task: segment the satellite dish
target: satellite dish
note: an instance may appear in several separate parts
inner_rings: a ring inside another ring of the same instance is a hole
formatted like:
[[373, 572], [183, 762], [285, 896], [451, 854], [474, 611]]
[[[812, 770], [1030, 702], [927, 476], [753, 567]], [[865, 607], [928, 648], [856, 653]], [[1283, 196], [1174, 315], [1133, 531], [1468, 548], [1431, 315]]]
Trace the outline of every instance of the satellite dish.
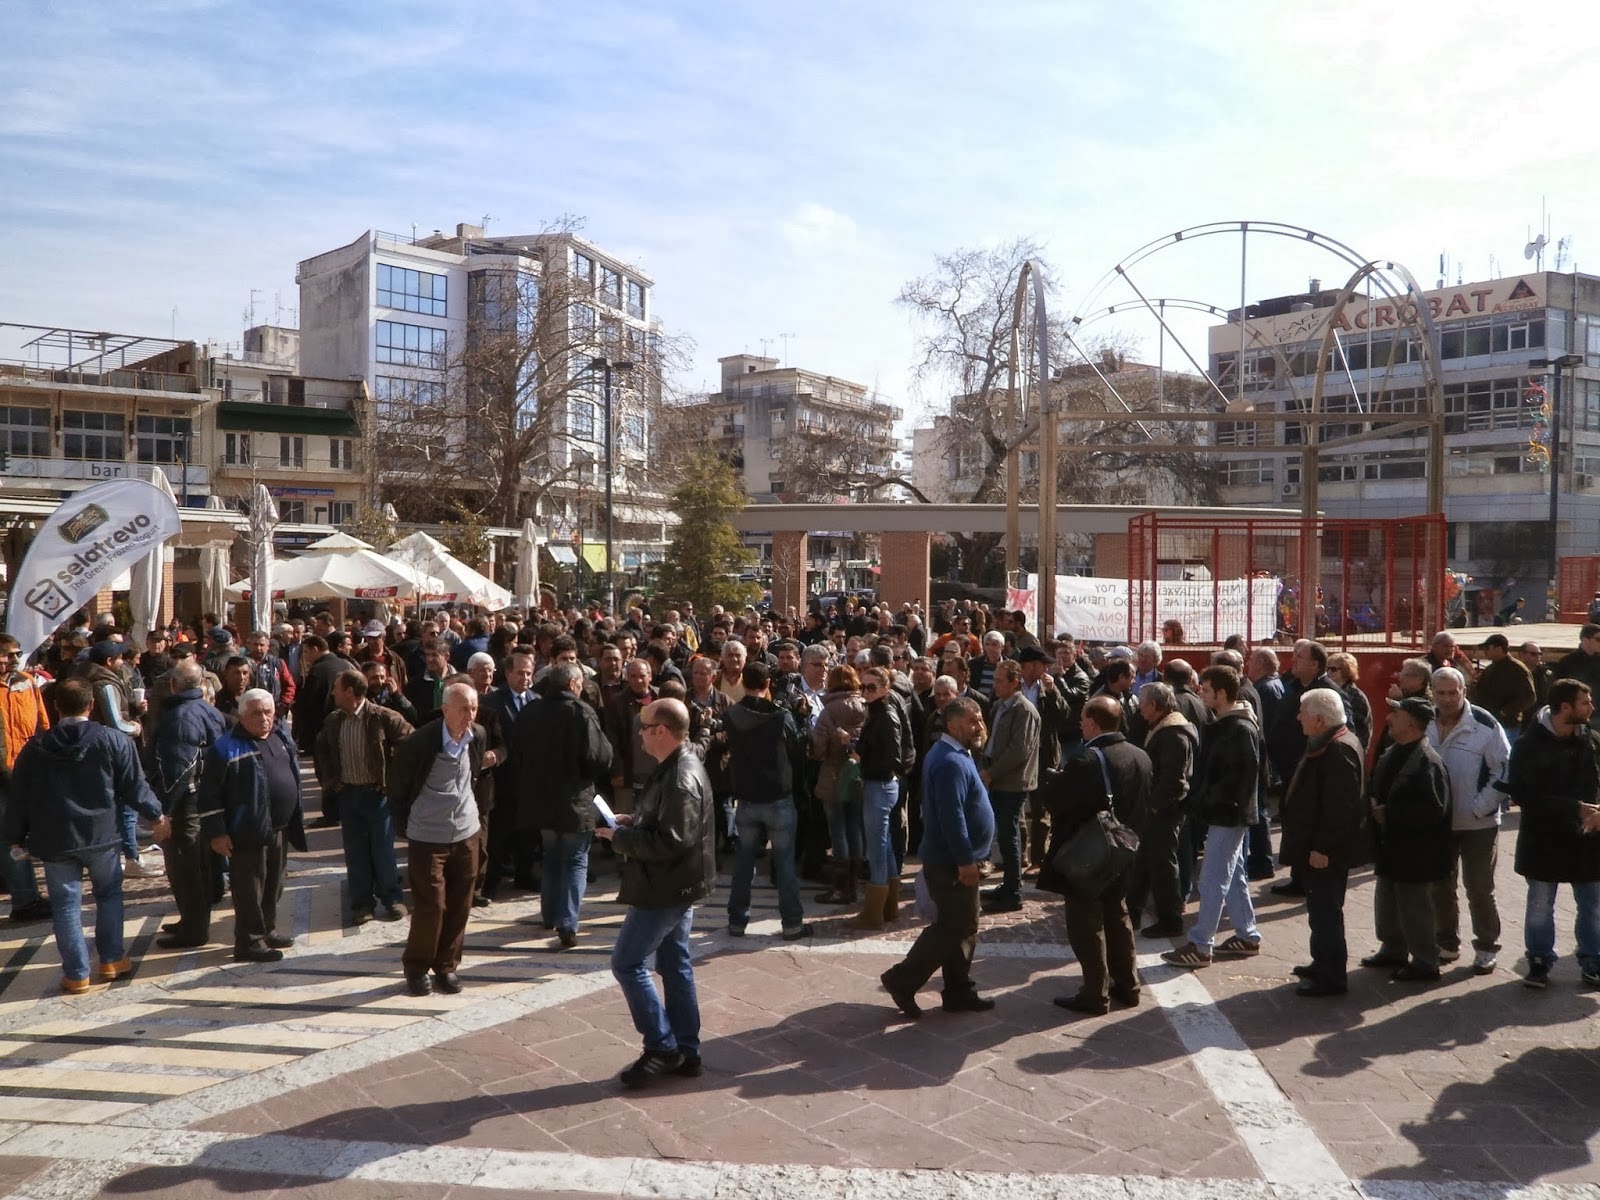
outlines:
[[1526, 260], [1533, 260], [1537, 255], [1541, 253], [1544, 247], [1547, 243], [1547, 239], [1544, 234], [1540, 234], [1532, 241], [1525, 246], [1524, 255]]

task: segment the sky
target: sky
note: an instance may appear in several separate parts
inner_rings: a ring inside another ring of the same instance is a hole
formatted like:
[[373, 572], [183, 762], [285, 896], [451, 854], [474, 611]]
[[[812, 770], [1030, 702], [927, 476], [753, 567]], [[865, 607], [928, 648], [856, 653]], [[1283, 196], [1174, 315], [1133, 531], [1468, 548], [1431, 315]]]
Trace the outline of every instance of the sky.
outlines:
[[[1600, 6], [1532, 3], [1289, 4], [1250, 0], [1075, 2], [681, 0], [677, 3], [366, 3], [19, 0], [0, 9], [8, 66], [0, 76], [0, 320], [237, 343], [254, 295], [256, 321], [294, 318], [296, 262], [375, 230], [426, 232], [488, 217], [490, 234], [532, 232], [574, 215], [588, 238], [656, 279], [655, 315], [696, 347], [684, 387], [715, 389], [718, 356], [767, 350], [797, 365], [860, 381], [918, 418], [945, 401], [941, 380], [915, 378], [916, 328], [894, 297], [942, 254], [1032, 237], [1045, 251], [1053, 311], [1087, 317], [1133, 296], [1110, 271], [1144, 245], [1209, 222], [1270, 221], [1312, 229], [1369, 257], [1402, 261], [1430, 288], [1446, 254], [1448, 278], [1483, 279], [1524, 269], [1523, 247], [1547, 207], [1552, 239], [1571, 236], [1567, 268], [1600, 270], [1600, 122], [1587, 121]], [[1303, 239], [1226, 233], [1165, 246], [1130, 270], [1144, 294], [1237, 306], [1242, 283], [1251, 300], [1345, 281], [1349, 266]], [[1154, 325], [1113, 317], [1091, 325], [1155, 351]], [[1179, 322], [1183, 343], [1204, 358], [1200, 323]]]

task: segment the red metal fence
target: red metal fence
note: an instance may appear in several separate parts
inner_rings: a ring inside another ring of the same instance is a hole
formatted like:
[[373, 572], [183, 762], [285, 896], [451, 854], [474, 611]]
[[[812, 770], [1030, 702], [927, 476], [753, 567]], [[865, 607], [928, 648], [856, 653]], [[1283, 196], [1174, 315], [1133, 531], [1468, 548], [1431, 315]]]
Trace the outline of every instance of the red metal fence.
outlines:
[[[1236, 632], [1257, 643], [1314, 636], [1331, 648], [1422, 648], [1445, 623], [1446, 523], [1443, 514], [1384, 520], [1228, 517], [1223, 509], [1215, 517], [1167, 516], [1155, 511], [1131, 519], [1128, 536], [1130, 640], [1169, 641], [1173, 631], [1162, 628], [1185, 613], [1195, 618], [1183, 630], [1184, 641], [1214, 645]], [[1310, 609], [1306, 608], [1306, 580], [1313, 582]]]

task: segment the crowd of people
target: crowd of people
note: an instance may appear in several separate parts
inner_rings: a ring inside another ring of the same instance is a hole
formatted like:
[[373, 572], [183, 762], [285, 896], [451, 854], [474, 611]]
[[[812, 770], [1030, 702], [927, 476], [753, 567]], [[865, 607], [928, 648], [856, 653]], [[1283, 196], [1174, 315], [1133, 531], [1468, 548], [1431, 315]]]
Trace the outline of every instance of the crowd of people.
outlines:
[[[933, 611], [851, 603], [814, 613], [592, 611], [339, 624], [326, 612], [245, 634], [208, 615], [195, 628], [158, 630], [133, 647], [111, 623], [72, 622], [24, 669], [16, 641], [2, 637], [5, 880], [14, 922], [52, 919], [68, 994], [92, 986], [80, 905], [85, 872], [96, 900], [95, 949], [102, 983], [131, 971], [122, 938], [122, 878], [165, 873], [176, 912], [157, 944], [173, 951], [209, 945], [213, 911], [231, 894], [236, 960], [275, 962], [294, 939], [277, 923], [289, 848], [306, 849], [306, 825], [339, 828], [350, 923], [411, 920], [401, 966], [410, 994], [456, 993], [468, 914], [515, 889], [538, 891], [540, 921], [560, 948], [579, 944], [586, 882], [614, 865], [627, 914], [611, 957], [645, 1050], [623, 1078], [630, 1087], [699, 1070], [699, 1020], [688, 942], [695, 906], [713, 892], [720, 859], [732, 866], [725, 931], [746, 937], [755, 875], [764, 866], [776, 888], [782, 940], [813, 937], [801, 891], [808, 881], [859, 930], [881, 930], [904, 916], [907, 857], [918, 858], [918, 905], [931, 919], [882, 984], [906, 1017], [921, 1015], [917, 992], [938, 972], [946, 1012], [988, 1010], [971, 972], [982, 916], [1021, 910], [1026, 884], [1060, 897], [1082, 980], [1058, 1006], [1090, 1015], [1140, 1003], [1134, 936], [1180, 941], [1161, 957], [1187, 970], [1261, 953], [1251, 883], [1279, 876], [1271, 891], [1306, 900], [1311, 942], [1297, 992], [1326, 997], [1347, 990], [1344, 899], [1352, 869], [1375, 867], [1375, 951], [1359, 960], [1401, 984], [1428, 984], [1463, 953], [1458, 891], [1465, 889], [1474, 971], [1493, 972], [1502, 946], [1494, 879], [1502, 813], [1520, 808], [1515, 869], [1529, 881], [1524, 926], [1528, 986], [1546, 987], [1556, 960], [1555, 889], [1569, 883], [1579, 906], [1576, 955], [1584, 982], [1600, 987], [1600, 625], [1583, 626], [1578, 650], [1550, 666], [1536, 645], [1489, 636], [1476, 663], [1447, 631], [1398, 672], [1378, 722], [1353, 655], [1301, 640], [1288, 655], [1234, 636], [1215, 654], [1152, 641], [1131, 648], [1039, 640], [1021, 614], [947, 603]], [[1131, 861], [1089, 888], [1073, 866], [1086, 833], [1112, 825], [1138, 835]], [[320, 783], [320, 811], [306, 814], [301, 759]], [[141, 850], [141, 820], [163, 853]]]

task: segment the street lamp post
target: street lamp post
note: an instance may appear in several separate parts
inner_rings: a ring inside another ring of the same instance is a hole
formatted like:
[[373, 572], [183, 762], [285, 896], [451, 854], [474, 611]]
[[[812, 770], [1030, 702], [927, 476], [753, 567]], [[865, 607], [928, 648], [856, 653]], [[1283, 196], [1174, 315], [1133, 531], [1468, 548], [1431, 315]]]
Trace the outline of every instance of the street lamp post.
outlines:
[[1552, 358], [1531, 359], [1528, 365], [1535, 368], [1554, 368], [1554, 389], [1552, 394], [1549, 443], [1550, 475], [1548, 502], [1548, 522], [1549, 528], [1548, 563], [1549, 594], [1558, 605], [1558, 568], [1559, 564], [1558, 523], [1560, 483], [1560, 461], [1562, 420], [1563, 370], [1583, 365], [1584, 357], [1578, 354], [1567, 354]]
[[613, 503], [613, 446], [616, 439], [613, 423], [612, 386], [613, 371], [622, 372], [632, 369], [631, 362], [614, 359], [610, 355], [591, 358], [591, 369], [601, 369], [603, 373], [603, 398], [605, 433], [604, 449], [606, 518], [605, 531], [606, 565], [604, 583], [607, 611], [614, 615], [617, 611], [613, 577], [613, 552], [614, 530]]

